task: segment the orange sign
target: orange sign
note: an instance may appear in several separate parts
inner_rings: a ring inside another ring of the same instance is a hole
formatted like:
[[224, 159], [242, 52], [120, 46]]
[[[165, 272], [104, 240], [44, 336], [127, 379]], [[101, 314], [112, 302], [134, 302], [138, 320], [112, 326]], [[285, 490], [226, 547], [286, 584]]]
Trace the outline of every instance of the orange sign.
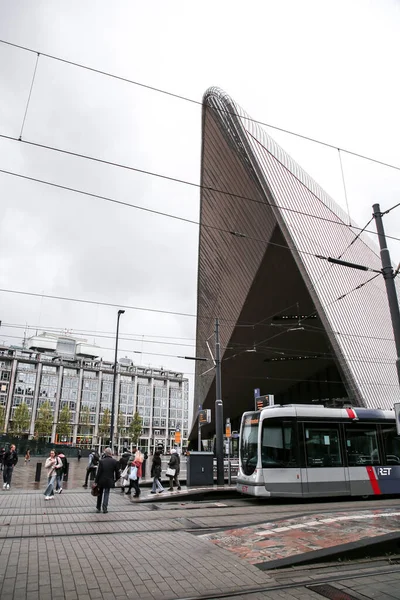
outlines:
[[175, 430], [175, 442], [176, 444], [180, 444], [181, 442], [181, 432], [177, 430], [176, 432]]

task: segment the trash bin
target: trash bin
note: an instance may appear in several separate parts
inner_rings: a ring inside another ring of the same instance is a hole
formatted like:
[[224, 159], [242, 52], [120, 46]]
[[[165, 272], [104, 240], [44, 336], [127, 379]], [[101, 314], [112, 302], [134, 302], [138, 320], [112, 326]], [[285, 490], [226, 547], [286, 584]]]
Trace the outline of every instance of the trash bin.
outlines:
[[187, 486], [212, 486], [214, 482], [213, 475], [213, 460], [214, 456], [213, 452], [191, 452], [187, 457]]

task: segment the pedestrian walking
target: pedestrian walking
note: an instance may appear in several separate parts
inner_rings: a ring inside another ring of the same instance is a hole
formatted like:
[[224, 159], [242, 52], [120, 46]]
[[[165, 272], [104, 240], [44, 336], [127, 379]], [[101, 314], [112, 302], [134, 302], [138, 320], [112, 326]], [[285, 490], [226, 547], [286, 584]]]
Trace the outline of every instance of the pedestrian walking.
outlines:
[[[119, 461], [119, 467], [120, 473], [124, 473], [123, 472], [126, 468], [131, 458], [131, 453], [126, 449], [128, 448], [123, 448], [123, 453]], [[125, 489], [126, 488], [121, 486], [121, 493], [124, 493]]]
[[6, 448], [2, 447], [0, 449], [0, 470], [3, 471], [4, 461], [5, 449]]
[[152, 489], [150, 493], [154, 494], [158, 491], [160, 493], [165, 491], [161, 483], [161, 473], [162, 471], [161, 454], [159, 451], [155, 451], [152, 464], [151, 471], [151, 475], [153, 479]]
[[88, 487], [88, 480], [91, 473], [96, 474], [96, 471], [100, 461], [100, 458], [98, 453], [96, 450], [92, 450], [90, 454], [89, 453], [88, 464], [86, 471], [85, 483], [83, 485], [84, 489]]
[[171, 457], [168, 464], [168, 470], [174, 471], [174, 475], [166, 473], [169, 477], [170, 484], [169, 491], [173, 491], [173, 485], [175, 484], [178, 490], [181, 490], [179, 479], [180, 465], [180, 458], [178, 453], [176, 449], [171, 449]]
[[112, 452], [111, 448], [106, 448], [104, 451], [104, 457], [100, 460], [96, 475], [95, 482], [99, 488], [99, 493], [97, 497], [97, 504], [96, 508], [97, 512], [101, 512], [101, 506], [104, 514], [108, 512], [108, 507], [110, 488], [115, 487], [115, 482], [119, 476], [119, 466], [117, 461], [112, 456]]
[[25, 462], [25, 466], [30, 460], [30, 450], [28, 447], [26, 450], [25, 459], [24, 458]]
[[136, 498], [140, 496], [141, 491], [139, 485], [140, 479], [142, 476], [142, 465], [144, 458], [142, 453], [137, 448], [137, 446], [133, 446], [134, 459], [131, 466], [132, 468], [136, 468], [136, 476], [137, 477], [133, 478], [134, 469], [131, 469], [131, 472], [129, 476], [129, 481], [130, 481], [128, 490], [125, 495], [130, 495], [133, 487], [135, 492], [133, 497]]
[[49, 500], [54, 498], [54, 485], [56, 480], [57, 474], [57, 470], [62, 464], [60, 459], [56, 455], [55, 451], [51, 449], [49, 457], [46, 459], [45, 466], [47, 471], [48, 483], [44, 493], [45, 500]]
[[56, 470], [56, 492], [60, 494], [62, 493], [63, 489], [62, 487], [64, 475], [68, 472], [68, 462], [66, 457], [63, 452], [59, 452], [58, 451], [57, 456], [61, 463], [57, 469]]
[[10, 489], [11, 481], [14, 468], [18, 462], [18, 458], [16, 450], [16, 445], [12, 444], [9, 450], [4, 453], [3, 463], [4, 467], [3, 474], [3, 489]]
[[82, 456], [82, 452], [81, 448], [78, 448], [77, 454], [78, 462], [80, 461]]

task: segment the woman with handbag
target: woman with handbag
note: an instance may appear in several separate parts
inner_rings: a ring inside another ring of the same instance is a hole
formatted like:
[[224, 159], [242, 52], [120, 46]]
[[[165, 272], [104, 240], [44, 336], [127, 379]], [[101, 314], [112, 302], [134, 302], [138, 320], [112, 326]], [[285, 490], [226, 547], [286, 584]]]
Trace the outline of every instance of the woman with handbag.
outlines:
[[173, 491], [173, 484], [176, 484], [179, 491], [181, 488], [178, 476], [180, 471], [180, 458], [178, 453], [176, 449], [171, 449], [171, 456], [166, 473], [167, 476], [169, 476], [170, 486], [168, 491]]
[[44, 493], [45, 499], [46, 500], [54, 499], [54, 484], [56, 480], [57, 473], [57, 469], [62, 468], [62, 463], [60, 459], [56, 455], [55, 451], [51, 449], [49, 457], [46, 460], [45, 465], [46, 471], [47, 469], [48, 484]]
[[129, 481], [130, 481], [128, 490], [125, 495], [131, 495], [131, 490], [133, 486], [135, 492], [133, 497], [136, 498], [140, 496], [141, 491], [139, 485], [139, 481], [142, 476], [142, 472], [143, 454], [138, 450], [136, 446], [133, 446], [134, 459], [131, 466], [131, 470], [129, 476]]
[[159, 451], [155, 451], [152, 464], [151, 471], [151, 475], [153, 479], [152, 489], [150, 493], [154, 494], [158, 491], [160, 493], [165, 491], [161, 483], [161, 474], [162, 468], [161, 459], [161, 455]]

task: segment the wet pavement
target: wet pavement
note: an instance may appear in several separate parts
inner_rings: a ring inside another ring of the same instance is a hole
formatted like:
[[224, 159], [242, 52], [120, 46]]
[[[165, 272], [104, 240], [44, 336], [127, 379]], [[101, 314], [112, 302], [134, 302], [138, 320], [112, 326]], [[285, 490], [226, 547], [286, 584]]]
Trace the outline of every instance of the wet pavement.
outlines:
[[[70, 475], [62, 493], [47, 503], [43, 495], [46, 479], [43, 472], [41, 483], [34, 483], [37, 459], [32, 459], [28, 466], [21, 460], [15, 469], [11, 490], [0, 490], [0, 600], [104, 600], [133, 598], [143, 600], [201, 600], [219, 598], [314, 600], [328, 597], [337, 600], [400, 599], [400, 562], [390, 558], [381, 561], [331, 565], [326, 567], [292, 567], [296, 562], [308, 555], [327, 557], [350, 544], [367, 545], [374, 539], [399, 533], [400, 502], [396, 499], [385, 499], [364, 504], [350, 499], [310, 503], [257, 501], [227, 494], [225, 500], [215, 501], [208, 494], [214, 493], [215, 487], [201, 489], [206, 502], [190, 500], [199, 491], [186, 488], [159, 496], [150, 494], [150, 488], [143, 486], [139, 500], [122, 494], [118, 489], [111, 491], [108, 514], [96, 513], [95, 500], [88, 489], [82, 488], [88, 460], [70, 460]], [[292, 565], [277, 571], [270, 567]]]

